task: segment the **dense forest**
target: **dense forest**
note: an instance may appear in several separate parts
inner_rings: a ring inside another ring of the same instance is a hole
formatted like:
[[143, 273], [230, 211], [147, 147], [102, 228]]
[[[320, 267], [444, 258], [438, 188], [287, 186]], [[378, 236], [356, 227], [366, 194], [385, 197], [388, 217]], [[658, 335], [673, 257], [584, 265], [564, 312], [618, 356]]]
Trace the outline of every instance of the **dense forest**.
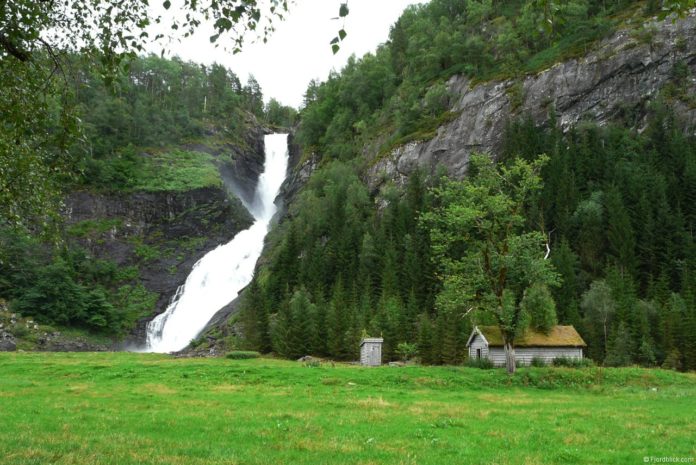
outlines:
[[[434, 128], [449, 118], [447, 92], [443, 80], [458, 72], [480, 81], [534, 71], [563, 58], [584, 52], [625, 18], [653, 14], [655, 2], [570, 1], [555, 10], [553, 27], [543, 27], [544, 15], [535, 2], [435, 1], [408, 9], [391, 30], [390, 40], [373, 54], [349, 62], [345, 69], [322, 83], [312, 82], [308, 88], [297, 137], [306, 153], [322, 158], [322, 163], [299, 196], [279, 230], [273, 234], [270, 264], [261, 270], [246, 293], [241, 317], [249, 347], [293, 358], [309, 353], [341, 359], [355, 359], [362, 334], [384, 335], [386, 359], [418, 355], [424, 363], [463, 363], [465, 344], [474, 323], [498, 323], [486, 311], [469, 314], [466, 299], [452, 297], [448, 275], [453, 260], [466, 263], [467, 243], [448, 244], [448, 257], [441, 254], [441, 232], [432, 220], [433, 212], [445, 211], [470, 193], [477, 176], [473, 171], [461, 187], [439, 176], [412, 175], [402, 190], [390, 184], [373, 198], [364, 183], [361, 148], [381, 140], [382, 150], [411, 139], [427, 138]], [[606, 128], [585, 123], [564, 134], [554, 124], [539, 129], [523, 117], [507, 127], [500, 171], [522, 159], [531, 163], [544, 153], [550, 157], [540, 173], [541, 188], [525, 210], [525, 231], [542, 231], [549, 237], [550, 258], [558, 278], [548, 286], [554, 302], [556, 322], [575, 325], [588, 344], [587, 356], [605, 365], [658, 365], [678, 369], [696, 369], [696, 252], [693, 241], [696, 192], [696, 143], [665, 104], [681, 89], [689, 69], [675, 69], [673, 83], [651, 107], [648, 128], [640, 134], [621, 120]], [[458, 191], [460, 199], [445, 192]]]
[[176, 59], [166, 59], [150, 56], [131, 60], [128, 64], [127, 72], [106, 86], [102, 77], [87, 65], [78, 61], [72, 82], [76, 108], [83, 121], [84, 142], [75, 149], [84, 156], [79, 181], [96, 188], [106, 186], [110, 189], [128, 189], [138, 182], [138, 175], [147, 161], [136, 155], [137, 151], [147, 150], [156, 152], [177, 145], [213, 138], [243, 145], [245, 133], [252, 127], [259, 124], [287, 127], [294, 123], [294, 109], [282, 106], [273, 98], [265, 106], [261, 88], [252, 75], [244, 86], [233, 71], [215, 63], [208, 67]]

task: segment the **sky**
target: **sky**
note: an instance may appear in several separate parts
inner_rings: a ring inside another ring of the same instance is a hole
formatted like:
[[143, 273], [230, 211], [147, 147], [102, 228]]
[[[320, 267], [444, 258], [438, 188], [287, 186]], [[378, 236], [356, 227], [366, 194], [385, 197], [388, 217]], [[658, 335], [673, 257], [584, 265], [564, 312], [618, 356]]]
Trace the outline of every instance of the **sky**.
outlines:
[[169, 46], [170, 55], [177, 55], [183, 59], [205, 64], [217, 62], [233, 70], [244, 83], [252, 73], [261, 86], [266, 102], [271, 96], [285, 105], [300, 107], [308, 83], [313, 79], [325, 80], [332, 69], [339, 71], [353, 53], [359, 57], [374, 50], [388, 39], [390, 27], [409, 4], [424, 3], [424, 0], [347, 0], [350, 12], [345, 21], [345, 29], [348, 34], [341, 45], [341, 50], [334, 56], [329, 42], [343, 26], [343, 20], [331, 20], [337, 16], [341, 0], [296, 0], [283, 22], [276, 22], [276, 30], [266, 43], [246, 43], [241, 53], [235, 55], [221, 47], [216, 48], [209, 40], [210, 33], [204, 27], [192, 37]]

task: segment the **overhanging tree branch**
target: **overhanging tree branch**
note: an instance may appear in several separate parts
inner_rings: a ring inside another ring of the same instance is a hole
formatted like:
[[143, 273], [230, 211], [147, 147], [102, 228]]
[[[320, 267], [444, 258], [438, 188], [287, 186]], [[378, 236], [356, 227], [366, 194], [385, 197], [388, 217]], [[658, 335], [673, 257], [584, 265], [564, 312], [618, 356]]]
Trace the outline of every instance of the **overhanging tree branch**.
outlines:
[[5, 51], [9, 54], [17, 59], [22, 62], [26, 62], [30, 59], [31, 55], [28, 51], [23, 50], [17, 46], [4, 34], [0, 32], [0, 44]]

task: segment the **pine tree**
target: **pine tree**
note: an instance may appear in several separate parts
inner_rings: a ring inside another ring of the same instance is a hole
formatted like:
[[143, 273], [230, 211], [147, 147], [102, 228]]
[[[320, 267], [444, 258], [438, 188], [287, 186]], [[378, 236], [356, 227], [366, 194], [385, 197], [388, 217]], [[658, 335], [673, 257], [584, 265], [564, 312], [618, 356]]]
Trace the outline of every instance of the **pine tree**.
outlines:
[[397, 253], [392, 241], [388, 241], [385, 245], [381, 284], [381, 293], [383, 298], [398, 295], [399, 287], [399, 283], [397, 267]]
[[273, 351], [278, 354], [284, 357], [290, 357], [292, 354], [289, 337], [292, 324], [292, 317], [289, 306], [289, 298], [286, 298], [280, 303], [278, 311], [275, 316], [274, 323], [271, 328]]
[[579, 262], [577, 256], [572, 250], [566, 238], [564, 237], [560, 240], [560, 245], [553, 249], [551, 257], [554, 266], [561, 276], [561, 285], [553, 289], [552, 293], [557, 304], [556, 308], [558, 320], [561, 324], [571, 324], [576, 326], [580, 326], [580, 317], [578, 309], [578, 284]]
[[418, 346], [418, 351], [422, 363], [427, 364], [435, 364], [435, 359], [433, 351], [433, 331], [432, 324], [428, 315], [424, 313], [421, 315], [419, 323]]
[[656, 362], [656, 358], [651, 342], [645, 337], [641, 342], [638, 353], [638, 361], [642, 366], [651, 367], [655, 366]]
[[289, 325], [287, 332], [287, 342], [288, 348], [286, 356], [291, 358], [295, 358], [310, 354], [312, 347], [312, 342], [315, 338], [315, 316], [316, 308], [311, 302], [309, 296], [305, 290], [301, 289], [294, 293], [289, 303], [289, 310], [290, 314]]
[[325, 356], [329, 355], [329, 350], [328, 346], [329, 338], [328, 322], [329, 304], [321, 298], [321, 295], [318, 296], [316, 306], [316, 315], [315, 319], [316, 323], [316, 330], [314, 333], [314, 339], [311, 344], [312, 348], [312, 352], [319, 356]]
[[349, 302], [344, 288], [342, 277], [340, 275], [334, 286], [333, 293], [328, 309], [327, 322], [327, 328], [328, 342], [327, 344], [328, 354], [339, 359], [344, 359], [348, 352], [345, 346], [345, 336], [348, 329], [348, 322], [346, 317], [348, 313]]
[[241, 320], [244, 330], [244, 337], [247, 343], [250, 347], [263, 353], [267, 353], [272, 350], [272, 346], [269, 323], [267, 304], [263, 291], [258, 282], [256, 275], [254, 275], [249, 285], [244, 292], [240, 311], [241, 315]]
[[605, 207], [607, 214], [607, 237], [608, 251], [612, 258], [622, 277], [628, 275], [632, 276], [635, 269], [635, 237], [629, 216], [627, 212], [620, 194], [617, 188], [612, 188], [607, 191], [604, 197]]
[[632, 362], [631, 351], [633, 347], [633, 342], [627, 326], [621, 321], [612, 340], [604, 362], [608, 366], [629, 366]]
[[575, 226], [575, 241], [582, 266], [594, 275], [598, 275], [601, 265], [604, 246], [604, 236], [605, 224], [604, 213], [602, 203], [603, 193], [598, 191], [592, 193], [589, 199], [580, 202], [573, 216], [573, 222]]

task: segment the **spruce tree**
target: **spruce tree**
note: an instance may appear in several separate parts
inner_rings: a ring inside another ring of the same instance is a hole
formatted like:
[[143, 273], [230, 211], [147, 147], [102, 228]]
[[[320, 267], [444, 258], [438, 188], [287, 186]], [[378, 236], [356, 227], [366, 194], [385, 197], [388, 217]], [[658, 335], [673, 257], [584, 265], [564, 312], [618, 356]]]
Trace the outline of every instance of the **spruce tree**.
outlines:
[[621, 321], [610, 343], [610, 346], [604, 361], [605, 365], [610, 366], [629, 366], [632, 362], [631, 352], [633, 347], [633, 342], [629, 331], [625, 323]]
[[635, 238], [631, 222], [618, 189], [614, 187], [606, 192], [604, 199], [607, 218], [607, 237], [608, 251], [614, 262], [622, 277], [633, 276], [635, 268]]
[[552, 293], [557, 304], [556, 308], [558, 320], [561, 324], [568, 324], [579, 326], [580, 322], [580, 317], [578, 309], [578, 283], [579, 263], [577, 255], [573, 252], [566, 238], [562, 237], [559, 245], [552, 249], [551, 259], [556, 269], [561, 277], [561, 285], [552, 289]]
[[433, 348], [433, 330], [431, 321], [428, 315], [424, 313], [421, 315], [419, 323], [418, 344], [418, 353], [423, 364], [434, 364], [435, 360]]
[[287, 332], [287, 344], [288, 348], [286, 356], [291, 358], [295, 358], [310, 354], [312, 350], [312, 342], [315, 338], [315, 316], [316, 308], [311, 302], [308, 294], [303, 288], [295, 292], [289, 302], [289, 309], [290, 313], [289, 326]]

